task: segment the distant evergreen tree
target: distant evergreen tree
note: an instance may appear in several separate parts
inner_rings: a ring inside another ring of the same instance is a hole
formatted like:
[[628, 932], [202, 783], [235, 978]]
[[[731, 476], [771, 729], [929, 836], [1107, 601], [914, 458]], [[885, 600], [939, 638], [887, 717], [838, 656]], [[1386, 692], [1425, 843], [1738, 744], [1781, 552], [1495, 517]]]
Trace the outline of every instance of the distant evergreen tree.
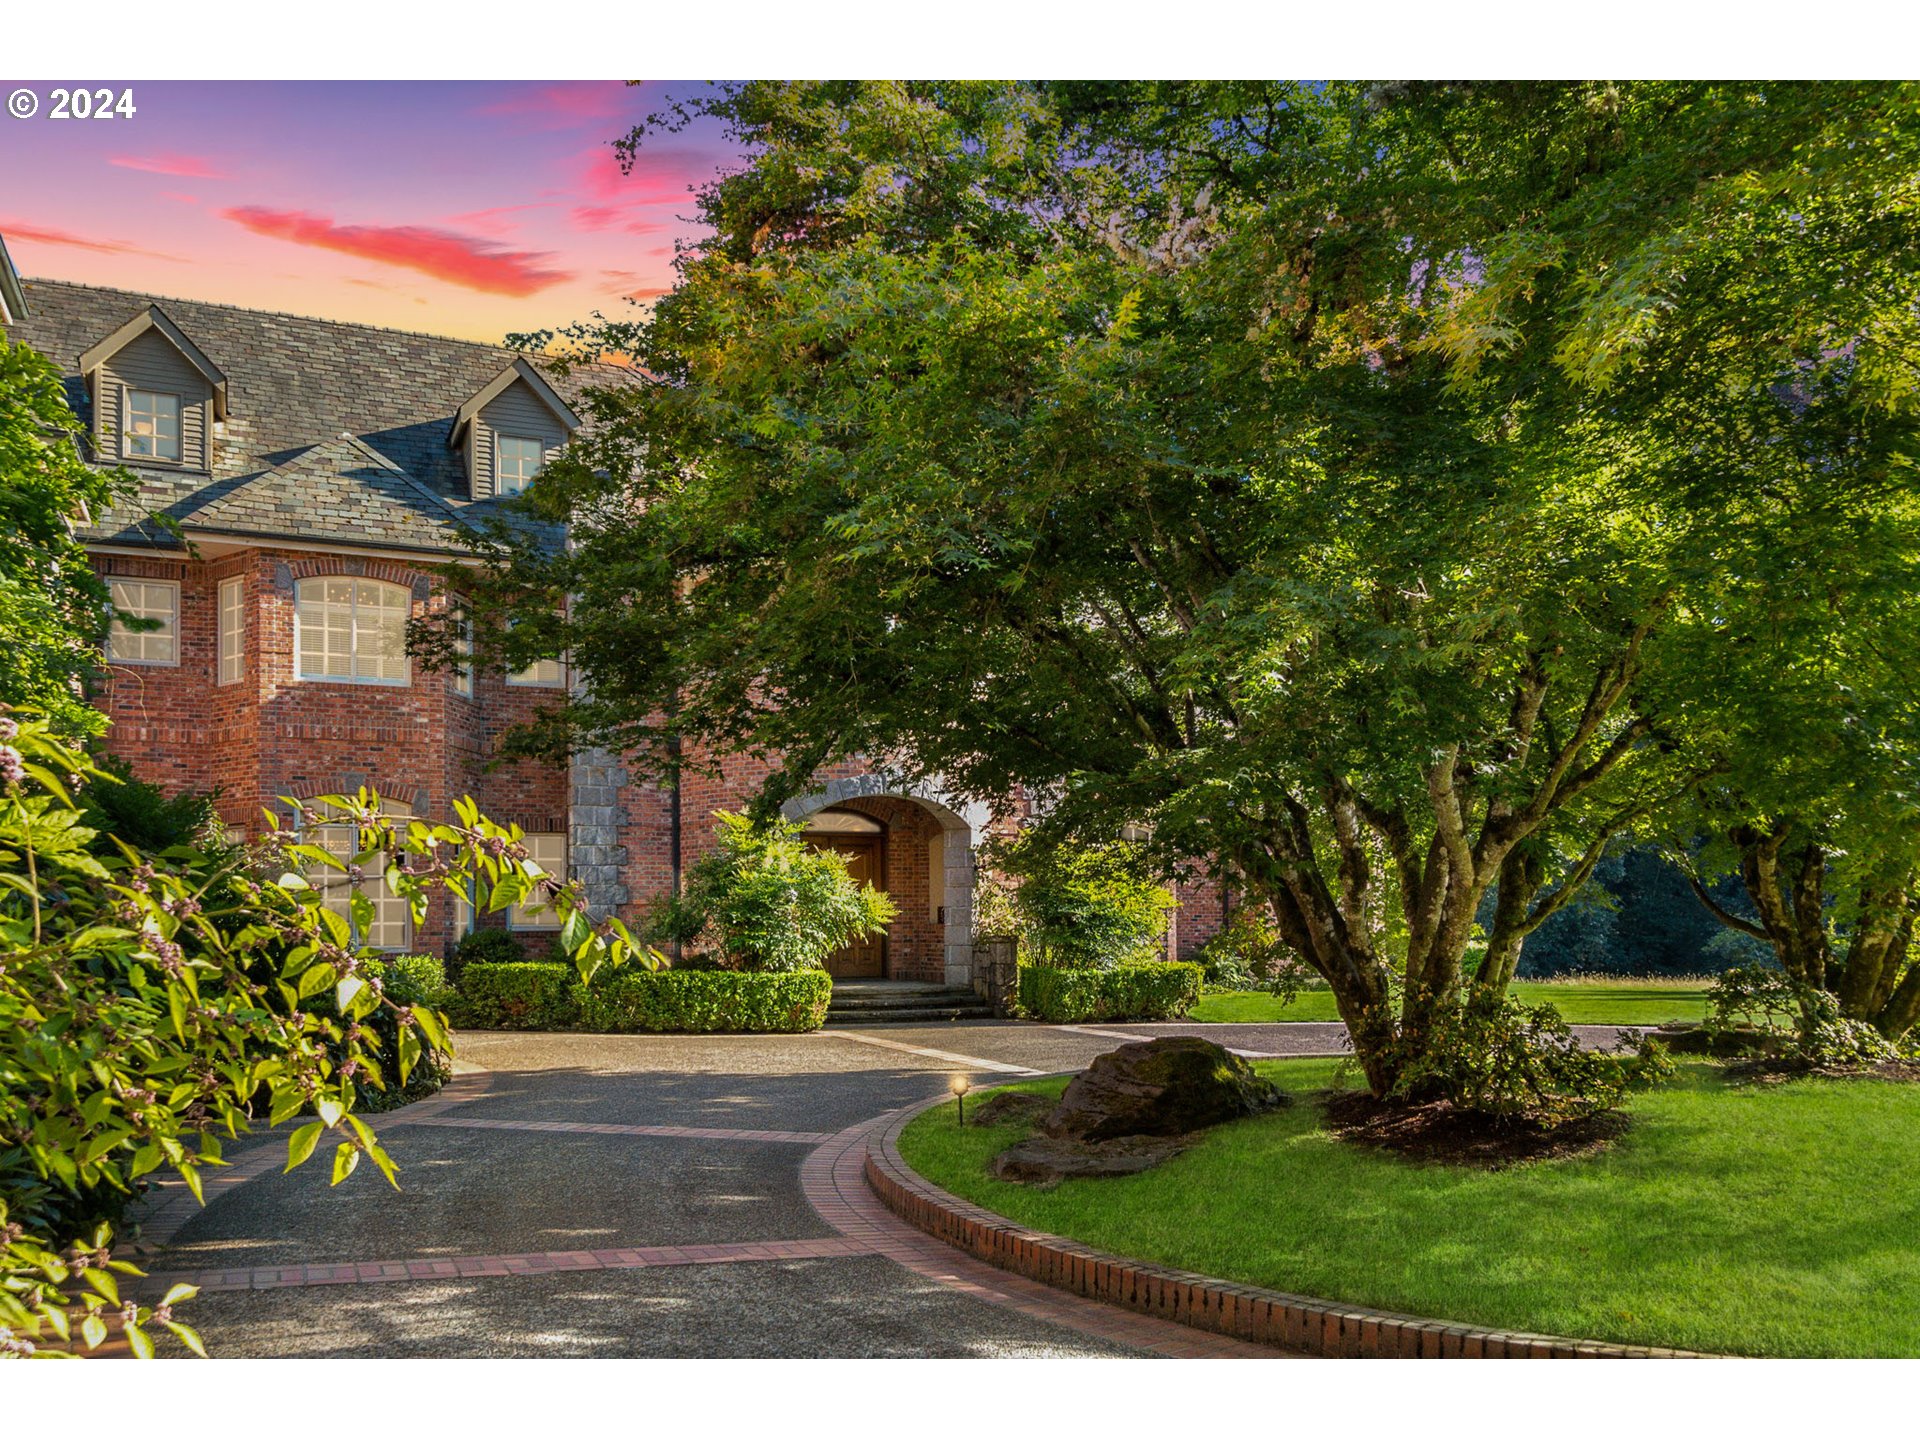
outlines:
[[[1723, 939], [1729, 932], [1697, 900], [1680, 870], [1654, 845], [1632, 846], [1600, 862], [1589, 888], [1527, 939], [1517, 973], [1524, 978], [1543, 978], [1574, 973], [1645, 976], [1713, 974], [1761, 959], [1752, 946], [1731, 946]], [[1716, 900], [1729, 909], [1744, 913], [1747, 907], [1737, 879], [1729, 875], [1710, 888]]]

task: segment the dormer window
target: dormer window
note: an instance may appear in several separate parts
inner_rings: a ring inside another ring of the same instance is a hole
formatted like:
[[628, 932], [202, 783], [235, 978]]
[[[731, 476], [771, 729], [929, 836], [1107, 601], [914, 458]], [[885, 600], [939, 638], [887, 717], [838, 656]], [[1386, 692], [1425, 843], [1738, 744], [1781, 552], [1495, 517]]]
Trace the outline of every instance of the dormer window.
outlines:
[[176, 466], [211, 472], [214, 467], [213, 433], [227, 415], [227, 377], [157, 305], [151, 305], [81, 355], [78, 364], [93, 398], [94, 440], [101, 458], [155, 467]]
[[506, 496], [522, 493], [543, 467], [546, 447], [540, 439], [502, 434], [496, 439], [497, 495]]
[[128, 389], [124, 454], [129, 458], [151, 458], [177, 463], [182, 460], [182, 401], [180, 395]]
[[565, 445], [581, 425], [581, 420], [532, 364], [518, 357], [459, 407], [449, 438], [450, 447], [463, 451], [473, 500], [521, 494], [541, 470], [548, 456]]

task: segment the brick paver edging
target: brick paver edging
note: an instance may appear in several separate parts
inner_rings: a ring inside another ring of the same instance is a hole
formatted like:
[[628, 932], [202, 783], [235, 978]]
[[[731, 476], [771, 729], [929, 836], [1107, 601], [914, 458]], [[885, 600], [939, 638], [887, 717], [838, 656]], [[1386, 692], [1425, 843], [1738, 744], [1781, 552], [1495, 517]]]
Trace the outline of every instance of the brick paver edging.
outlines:
[[1108, 1254], [1071, 1240], [1039, 1232], [945, 1192], [910, 1169], [899, 1156], [897, 1138], [912, 1118], [948, 1101], [942, 1098], [902, 1111], [869, 1142], [865, 1162], [866, 1183], [890, 1210], [921, 1230], [991, 1264], [1069, 1292], [1167, 1320], [1264, 1345], [1333, 1357], [1376, 1358], [1611, 1358], [1698, 1357], [1692, 1352], [1485, 1329], [1269, 1290]]

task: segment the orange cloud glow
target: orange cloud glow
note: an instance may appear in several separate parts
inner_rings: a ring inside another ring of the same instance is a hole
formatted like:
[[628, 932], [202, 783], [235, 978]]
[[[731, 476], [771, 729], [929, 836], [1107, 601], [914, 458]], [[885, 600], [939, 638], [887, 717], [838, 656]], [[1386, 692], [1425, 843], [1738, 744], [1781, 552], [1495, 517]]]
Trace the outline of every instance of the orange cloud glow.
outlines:
[[256, 205], [221, 210], [221, 216], [255, 233], [425, 273], [439, 280], [483, 292], [522, 298], [573, 278], [572, 272], [550, 266], [551, 253], [512, 250], [488, 240], [425, 226], [336, 225], [331, 217], [300, 211], [278, 211]]
[[70, 247], [106, 254], [140, 255], [177, 262], [181, 257], [154, 251], [122, 241], [95, 239], [60, 230], [29, 225], [18, 221], [0, 222], [0, 233], [13, 240]]
[[199, 156], [167, 152], [146, 156], [120, 155], [109, 156], [107, 163], [113, 166], [169, 176], [204, 179], [224, 179], [226, 174], [214, 167], [211, 161]]

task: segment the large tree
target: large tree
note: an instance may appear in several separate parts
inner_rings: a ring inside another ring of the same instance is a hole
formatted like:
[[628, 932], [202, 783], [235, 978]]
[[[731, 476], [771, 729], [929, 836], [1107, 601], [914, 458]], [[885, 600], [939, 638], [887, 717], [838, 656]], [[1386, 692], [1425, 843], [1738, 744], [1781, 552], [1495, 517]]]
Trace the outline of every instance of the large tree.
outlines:
[[[1727, 446], [1698, 447], [1692, 426], [1768, 402], [1858, 321], [1821, 312], [1832, 292], [1809, 283], [1757, 302], [1739, 267], [1829, 245], [1835, 280], [1864, 281], [1876, 262], [1857, 230], [1905, 223], [1882, 186], [1890, 152], [1911, 142], [1908, 91], [1765, 87], [843, 84], [731, 86], [699, 105], [734, 126], [750, 162], [700, 195], [713, 234], [650, 317], [583, 337], [634, 357], [649, 383], [594, 399], [600, 430], [536, 486], [532, 503], [574, 524], [565, 555], [502, 542], [474, 591], [483, 645], [513, 664], [538, 645], [566, 644], [589, 687], [542, 743], [610, 743], [664, 768], [740, 747], [779, 757], [768, 798], [800, 788], [822, 761], [863, 752], [971, 795], [1049, 794], [1049, 826], [1100, 838], [1146, 820], [1163, 854], [1223, 867], [1331, 986], [1373, 1089], [1385, 1094], [1442, 1004], [1503, 994], [1526, 936], [1578, 890], [1615, 837], [1673, 801], [1714, 762], [1669, 737], [1698, 692], [1653, 685], [1744, 553], [1781, 534], [1791, 504], [1724, 468]], [[574, 597], [566, 620], [507, 630], [528, 597]], [[1819, 524], [1850, 514], [1838, 481], [1808, 476]], [[1497, 895], [1477, 969], [1475, 914]]]
[[99, 471], [83, 462], [75, 438], [84, 430], [66, 400], [59, 368], [35, 351], [0, 338], [0, 530], [8, 542], [0, 547], [0, 703], [44, 710], [66, 734], [93, 736], [105, 729], [105, 717], [85, 701], [84, 684], [100, 669], [100, 649], [111, 613], [108, 590], [93, 570], [75, 532], [76, 521], [104, 509], [129, 482], [124, 472]]

